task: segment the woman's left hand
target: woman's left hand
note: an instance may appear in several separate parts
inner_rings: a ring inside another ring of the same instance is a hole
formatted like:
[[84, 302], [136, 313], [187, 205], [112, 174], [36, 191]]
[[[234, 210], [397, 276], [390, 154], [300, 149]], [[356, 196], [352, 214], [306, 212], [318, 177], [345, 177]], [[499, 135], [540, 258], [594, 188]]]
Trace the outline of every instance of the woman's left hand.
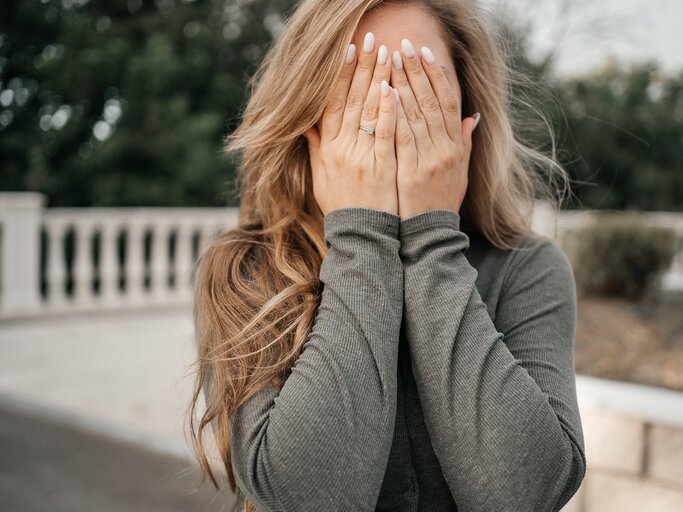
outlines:
[[395, 138], [398, 168], [397, 179], [399, 214], [402, 220], [432, 209], [449, 209], [459, 213], [467, 189], [472, 133], [476, 127], [479, 115], [461, 120], [461, 111], [455, 89], [448, 80], [440, 63], [431, 58], [431, 62], [424, 58], [433, 55], [429, 52], [417, 54], [408, 40], [404, 38], [401, 53], [394, 51], [392, 68], [391, 83], [398, 91], [400, 97]]

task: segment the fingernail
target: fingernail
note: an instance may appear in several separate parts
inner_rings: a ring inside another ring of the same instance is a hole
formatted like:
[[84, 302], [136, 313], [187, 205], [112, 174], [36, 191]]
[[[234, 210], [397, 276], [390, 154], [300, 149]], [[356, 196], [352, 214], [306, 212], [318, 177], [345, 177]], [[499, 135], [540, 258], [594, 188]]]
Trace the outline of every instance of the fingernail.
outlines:
[[385, 64], [387, 61], [388, 55], [388, 51], [386, 46], [382, 44], [379, 48], [378, 53], [378, 60], [379, 64]]
[[354, 61], [353, 60], [355, 56], [356, 48], [355, 44], [351, 43], [348, 48], [347, 50], [345, 62], [349, 64]]
[[400, 70], [403, 68], [402, 59], [399, 51], [394, 51], [392, 55], [393, 67], [394, 65], [395, 69]]
[[401, 42], [402, 48], [405, 54], [408, 58], [414, 58], [415, 56], [415, 52], [411, 42], [408, 39], [404, 38]]
[[480, 118], [481, 116], [479, 112], [477, 112], [472, 116], [475, 120], [475, 125], [473, 129], [473, 130], [476, 129], [476, 128], [479, 123]]
[[371, 32], [367, 32], [364, 39], [363, 49], [365, 53], [370, 53], [372, 52], [374, 48], [375, 42], [374, 34]]
[[422, 55], [425, 60], [428, 64], [432, 64], [436, 61], [435, 60], [434, 56], [431, 50], [427, 47], [422, 47], [421, 50]]
[[389, 86], [387, 81], [386, 80], [382, 80], [381, 85], [381, 93], [384, 97], [388, 96], [389, 92]]

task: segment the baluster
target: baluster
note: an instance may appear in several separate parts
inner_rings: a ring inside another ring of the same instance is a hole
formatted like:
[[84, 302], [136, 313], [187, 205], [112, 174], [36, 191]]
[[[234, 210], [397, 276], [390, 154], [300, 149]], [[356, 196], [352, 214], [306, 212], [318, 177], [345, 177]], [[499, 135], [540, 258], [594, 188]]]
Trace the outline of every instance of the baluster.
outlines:
[[92, 225], [82, 223], [81, 220], [74, 222], [74, 238], [75, 246], [73, 267], [74, 291], [74, 304], [81, 306], [90, 305], [92, 297], [92, 281], [94, 273], [94, 267], [91, 256]]
[[67, 303], [66, 285], [67, 281], [67, 264], [64, 246], [64, 240], [69, 224], [51, 221], [45, 224], [48, 249], [46, 256], [46, 269], [47, 299], [46, 306], [51, 309], [61, 309], [65, 307]]
[[167, 279], [169, 268], [168, 239], [170, 229], [170, 225], [163, 221], [159, 221], [152, 225], [151, 256], [150, 260], [151, 290], [155, 302], [164, 302], [168, 300], [168, 286]]
[[120, 301], [121, 296], [119, 292], [119, 268], [117, 240], [119, 229], [118, 225], [104, 220], [101, 226], [100, 264], [100, 302], [104, 305], [109, 305], [114, 304]]
[[128, 233], [127, 242], [128, 240], [126, 255], [126, 301], [135, 304], [142, 302], [144, 298], [144, 248], [143, 244], [144, 226], [139, 220], [131, 220], [127, 228]]
[[174, 291], [176, 296], [181, 299], [185, 299], [191, 295], [191, 278], [193, 267], [192, 240], [193, 232], [192, 226], [182, 222], [178, 224], [175, 251], [175, 278], [174, 283], [175, 289]]

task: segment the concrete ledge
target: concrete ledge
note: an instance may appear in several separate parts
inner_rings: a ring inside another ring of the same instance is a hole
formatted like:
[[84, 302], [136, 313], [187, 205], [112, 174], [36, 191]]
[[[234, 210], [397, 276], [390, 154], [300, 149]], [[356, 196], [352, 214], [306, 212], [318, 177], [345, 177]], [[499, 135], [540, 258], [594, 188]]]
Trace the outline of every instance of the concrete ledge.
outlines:
[[612, 410], [623, 415], [630, 416], [656, 424], [679, 428], [683, 428], [683, 393], [664, 388], [610, 380], [581, 375], [576, 378], [577, 393], [579, 404], [582, 410], [585, 406]]

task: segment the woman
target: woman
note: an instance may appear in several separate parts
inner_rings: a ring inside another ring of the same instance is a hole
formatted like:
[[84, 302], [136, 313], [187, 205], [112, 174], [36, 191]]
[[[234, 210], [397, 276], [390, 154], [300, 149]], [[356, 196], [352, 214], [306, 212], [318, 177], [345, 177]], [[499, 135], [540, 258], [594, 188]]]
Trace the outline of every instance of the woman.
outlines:
[[[194, 316], [199, 355], [197, 381], [189, 421], [202, 467], [218, 487], [206, 457], [201, 432], [210, 425], [230, 484], [244, 510], [312, 511], [349, 510], [554, 511], [563, 507], [577, 490], [585, 473], [584, 441], [576, 396], [573, 357], [576, 299], [572, 269], [560, 247], [529, 229], [534, 197], [543, 181], [530, 172], [540, 162], [565, 177], [559, 164], [525, 146], [511, 129], [507, 92], [509, 75], [504, 54], [473, 0], [404, 2], [303, 0], [293, 14], [251, 82], [252, 93], [240, 126], [229, 137], [228, 151], [243, 150], [239, 174], [241, 198], [239, 226], [220, 235], [200, 257], [195, 278]], [[203, 389], [207, 408], [197, 427], [193, 420], [197, 400]]]

